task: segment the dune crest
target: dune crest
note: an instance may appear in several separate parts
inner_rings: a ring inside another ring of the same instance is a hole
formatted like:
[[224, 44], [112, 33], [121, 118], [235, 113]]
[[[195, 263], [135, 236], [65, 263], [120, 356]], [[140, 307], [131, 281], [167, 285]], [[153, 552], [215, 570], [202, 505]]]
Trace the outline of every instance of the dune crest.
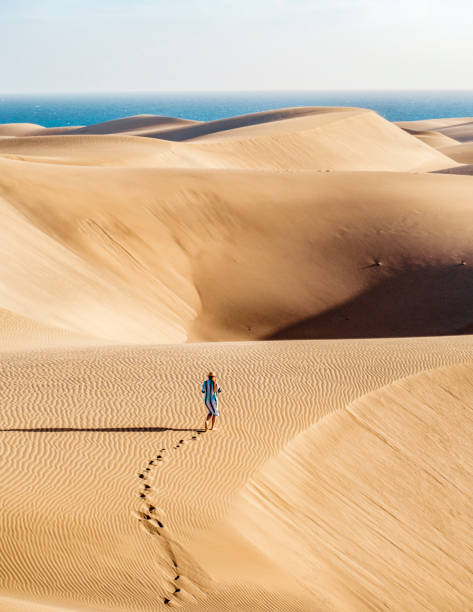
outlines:
[[402, 380], [359, 399], [345, 410], [328, 417], [293, 440], [281, 454], [269, 462], [248, 485], [232, 512], [232, 523], [242, 536], [250, 539], [316, 594], [323, 594], [336, 610], [390, 607], [396, 609], [466, 609], [469, 605], [473, 584], [471, 560], [473, 515], [471, 509], [473, 479], [471, 443], [473, 424], [469, 399], [472, 391], [472, 364], [465, 364], [431, 371]]

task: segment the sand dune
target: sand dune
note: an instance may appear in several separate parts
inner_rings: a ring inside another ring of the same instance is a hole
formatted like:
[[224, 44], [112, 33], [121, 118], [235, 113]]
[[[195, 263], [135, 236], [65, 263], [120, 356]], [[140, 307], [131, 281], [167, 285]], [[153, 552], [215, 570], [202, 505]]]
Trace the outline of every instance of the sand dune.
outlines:
[[[142, 167], [204, 167], [230, 169], [323, 170], [353, 170], [424, 171], [441, 169], [452, 165], [451, 159], [398, 128], [371, 111], [363, 109], [301, 108], [266, 112], [204, 123], [173, 120], [179, 127], [166, 130], [166, 126], [173, 124], [172, 119], [155, 117], [131, 117], [77, 130], [70, 130], [64, 136], [32, 137], [0, 140], [0, 155], [31, 161], [100, 165], [138, 165]], [[130, 139], [133, 134], [154, 138]], [[154, 141], [158, 140], [176, 141], [172, 145]]]
[[268, 462], [249, 483], [236, 503], [229, 520], [243, 537], [247, 537], [263, 551], [270, 551], [271, 557], [317, 595], [322, 595], [337, 609], [469, 609], [473, 585], [471, 562], [473, 514], [471, 508], [473, 485], [473, 459], [470, 442], [473, 429], [471, 402], [473, 365], [469, 364], [436, 370], [399, 381], [362, 398], [293, 439], [284, 451]]
[[80, 128], [75, 131], [76, 134], [111, 134], [126, 133], [130, 135], [146, 134], [150, 132], [156, 134], [162, 131], [167, 131], [174, 128], [186, 127], [200, 123], [198, 122], [189, 120], [167, 117], [148, 115], [139, 115], [118, 119]]
[[48, 128], [36, 124], [22, 123], [0, 125], [0, 136], [39, 136], [69, 134], [71, 135], [84, 134], [93, 134], [97, 135], [112, 134], [121, 134], [134, 135], [150, 131], [157, 133], [162, 130], [168, 130], [180, 127], [186, 127], [197, 124], [200, 122], [183, 119], [150, 115], [136, 115], [117, 119], [87, 126], [68, 126]]
[[280, 169], [294, 168], [311, 169], [360, 170], [378, 170], [400, 171], [437, 169], [445, 164], [446, 157], [408, 135], [373, 112], [362, 109], [335, 109], [331, 112], [318, 112], [317, 108], [313, 113], [301, 116], [297, 115], [271, 122], [263, 122], [249, 126], [229, 124], [228, 121], [218, 122], [221, 129], [215, 132], [205, 133], [206, 125], [187, 129], [185, 133], [199, 136], [188, 136], [206, 152], [218, 153], [230, 167], [261, 168], [274, 167]]
[[308, 118], [318, 124], [324, 125], [338, 119], [342, 115], [363, 112], [370, 112], [363, 109], [356, 109], [332, 107], [303, 107], [299, 108], [289, 108], [272, 110], [198, 123], [193, 126], [182, 127], [167, 133], [166, 137], [171, 140], [191, 140], [217, 134], [226, 138], [232, 138], [246, 128], [250, 128], [250, 134], [256, 127], [257, 131], [265, 133], [268, 126], [271, 133], [283, 131], [294, 132], [294, 125], [298, 125], [300, 121]]
[[11, 124], [0, 124], [0, 137], [20, 137], [43, 136], [51, 134], [67, 134], [73, 132], [83, 126], [67, 126], [51, 128], [46, 128], [37, 124], [21, 123], [15, 123]]
[[434, 130], [443, 135], [458, 142], [469, 142], [473, 141], [473, 117], [467, 118], [440, 119], [406, 122], [397, 122], [398, 126], [410, 132], [414, 131], [419, 132], [426, 130]]
[[403, 129], [419, 131], [432, 130], [440, 131], [441, 130], [459, 125], [466, 124], [473, 121], [473, 117], [463, 117], [459, 118], [440, 118], [412, 121], [396, 122], [396, 124]]
[[471, 142], [465, 142], [447, 146], [443, 146], [439, 149], [442, 153], [461, 165], [459, 165], [441, 170], [437, 170], [436, 172], [454, 174], [471, 175], [473, 166], [473, 141]]
[[464, 143], [446, 146], [441, 148], [442, 152], [456, 161], [463, 164], [469, 164], [473, 163], [473, 142]]
[[[312, 342], [277, 342], [230, 344], [193, 344], [180, 347], [129, 348], [21, 353], [2, 358], [2, 430], [0, 437], [2, 458], [0, 481], [2, 505], [2, 590], [6, 596], [26, 599], [34, 595], [40, 602], [86, 609], [164, 610], [164, 598], [196, 610], [272, 610], [288, 604], [294, 610], [326, 609], [327, 597], [333, 609], [346, 609], [346, 589], [335, 589], [327, 595], [330, 583], [318, 591], [322, 577], [312, 576], [314, 564], [329, 566], [330, 560], [322, 546], [308, 556], [305, 545], [301, 550], [308, 564], [303, 575], [297, 572], [298, 564], [288, 568], [293, 543], [300, 543], [300, 534], [278, 529], [263, 553], [259, 550], [265, 529], [255, 538], [245, 513], [240, 514], [238, 496], [267, 474], [267, 461], [284, 461], [286, 443], [300, 448], [298, 437], [322, 417], [343, 408], [358, 397], [402, 377], [434, 367], [473, 359], [470, 337], [437, 339]], [[338, 435], [347, 452], [338, 453], [330, 435], [322, 458], [317, 450], [300, 455], [300, 469], [288, 496], [283, 494], [272, 477], [265, 481], [272, 495], [284, 495], [280, 510], [302, 529], [305, 523], [296, 520], [307, 504], [315, 503], [313, 517], [323, 508], [332, 515], [333, 530], [340, 529], [340, 522], [317, 479], [311, 491], [294, 492], [309, 472], [316, 479], [338, 468], [343, 471], [353, 455], [353, 470], [365, 458], [369, 487], [376, 488], [376, 462], [386, 460], [387, 445], [359, 447], [358, 455], [352, 451], [353, 434], [345, 437], [342, 429]], [[202, 416], [197, 383], [209, 365], [217, 364], [225, 395], [222, 400], [224, 431], [198, 435]], [[356, 555], [337, 561], [341, 585], [351, 574], [354, 593], [365, 593], [364, 581], [350, 573]], [[366, 506], [379, 530], [389, 535], [388, 517], [373, 505]], [[393, 574], [403, 571], [405, 558], [391, 555], [392, 545], [384, 544]], [[425, 461], [425, 442], [420, 447], [415, 430], [405, 442]], [[393, 483], [397, 483], [411, 464], [393, 464]], [[264, 506], [253, 514], [258, 521], [265, 507], [268, 526], [275, 523], [272, 508]], [[445, 430], [445, 437], [461, 426], [468, 437], [467, 421], [462, 419]], [[347, 490], [356, 501], [358, 477]], [[450, 531], [439, 522], [437, 530], [447, 538]], [[450, 523], [457, 529], [462, 525], [461, 514]], [[443, 380], [441, 384], [457, 394], [458, 388]], [[434, 405], [441, 411], [446, 391]], [[393, 420], [382, 423], [388, 436]], [[324, 441], [315, 433], [314, 445]], [[289, 557], [280, 554], [281, 542]], [[330, 447], [339, 458], [331, 460]], [[297, 393], [286, 393], [296, 385]]]
[[47, 129], [37, 124], [25, 123], [13, 123], [11, 124], [0, 124], [0, 136], [4, 137], [21, 137], [27, 135], [27, 136], [41, 132]]
[[[471, 324], [472, 243], [470, 237], [472, 184], [469, 177], [390, 173], [286, 173], [242, 171], [89, 168], [35, 164], [3, 160], [0, 190], [4, 198], [3, 261], [22, 262], [22, 269], [4, 268], [1, 278], [5, 288], [0, 306], [44, 324], [53, 324], [101, 341], [149, 343], [191, 340], [234, 340], [268, 338], [318, 338], [421, 335], [453, 333]], [[13, 244], [21, 234], [29, 245], [18, 253]], [[400, 291], [407, 297], [401, 302], [392, 298]]]
[[0, 329], [2, 333], [2, 351], [8, 350], [13, 351], [37, 349], [47, 347], [63, 346], [67, 345], [74, 346], [89, 346], [102, 343], [92, 336], [86, 336], [75, 333], [69, 329], [62, 328], [58, 326], [37, 321], [7, 310], [0, 310]]
[[[473, 206], [467, 137], [471, 117], [394, 125], [365, 109], [300, 108], [284, 109], [204, 123], [144, 115], [84, 127], [44, 128], [28, 124], [0, 126], [0, 404], [0, 610], [7, 612], [104, 611], [143, 612], [174, 608], [211, 612], [468, 609], [473, 596], [471, 405], [473, 342], [469, 334], [473, 328]], [[219, 430], [204, 433], [200, 383], [208, 369], [216, 370], [223, 389]]]
[[22, 161], [62, 165], [111, 166], [159, 167], [205, 167], [206, 163], [201, 158], [198, 151], [194, 151], [188, 147], [175, 145], [164, 141], [147, 139], [124, 135], [51, 135], [46, 137], [39, 137], [5, 138], [0, 140], [0, 158]]
[[442, 133], [460, 142], [473, 142], [473, 121], [471, 120], [464, 123], [451, 126], [442, 129]]
[[426, 144], [448, 155], [443, 149], [453, 146], [458, 146], [458, 141], [445, 135], [440, 132], [434, 130], [418, 131], [407, 129], [404, 130], [408, 133], [413, 135], [420, 140]]

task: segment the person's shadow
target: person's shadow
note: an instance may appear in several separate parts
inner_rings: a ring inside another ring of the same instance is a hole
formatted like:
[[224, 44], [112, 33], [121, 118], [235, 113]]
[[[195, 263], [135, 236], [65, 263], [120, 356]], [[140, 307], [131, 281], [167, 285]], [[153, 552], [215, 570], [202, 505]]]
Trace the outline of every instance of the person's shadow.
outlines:
[[137, 432], [164, 432], [168, 431], [183, 432], [199, 432], [204, 430], [200, 428], [183, 428], [161, 427], [113, 427], [93, 428], [59, 427], [23, 428], [1, 428], [0, 432], [42, 432], [46, 433], [57, 432]]

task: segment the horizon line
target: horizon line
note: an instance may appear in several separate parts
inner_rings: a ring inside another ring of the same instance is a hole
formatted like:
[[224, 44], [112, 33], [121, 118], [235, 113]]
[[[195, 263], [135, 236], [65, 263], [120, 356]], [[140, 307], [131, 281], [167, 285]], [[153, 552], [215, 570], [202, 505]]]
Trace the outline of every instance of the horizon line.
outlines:
[[191, 89], [187, 90], [183, 89], [170, 90], [109, 90], [105, 91], [101, 90], [75, 91], [30, 91], [26, 92], [18, 91], [10, 91], [0, 92], [0, 96], [60, 95], [119, 95], [142, 94], [238, 94], [291, 93], [383, 93], [387, 92], [422, 93], [432, 92], [439, 93], [464, 92], [473, 93], [473, 88], [467, 89], [456, 88], [446, 89], [419, 88], [415, 89], [397, 88], [364, 88], [358, 89], [350, 88], [346, 89], [340, 88], [336, 88], [330, 89], [325, 89], [220, 89], [209, 89], [195, 90]]

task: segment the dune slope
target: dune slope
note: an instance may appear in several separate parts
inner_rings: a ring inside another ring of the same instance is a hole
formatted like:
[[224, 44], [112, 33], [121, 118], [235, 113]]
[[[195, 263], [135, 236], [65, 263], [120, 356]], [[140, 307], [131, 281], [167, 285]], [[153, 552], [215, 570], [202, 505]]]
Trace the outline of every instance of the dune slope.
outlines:
[[[0, 306], [44, 324], [53, 324], [104, 342], [180, 342], [186, 340], [233, 340], [269, 337], [316, 338], [446, 334], [471, 325], [471, 201], [473, 186], [469, 177], [390, 173], [277, 173], [205, 170], [87, 168], [1, 161], [0, 192], [4, 197], [3, 261], [22, 262], [21, 270], [9, 265], [1, 271], [4, 290]], [[14, 247], [19, 235], [27, 237], [28, 249]], [[406, 298], [401, 302], [393, 297], [401, 290]]]
[[420, 140], [426, 144], [448, 155], [443, 149], [450, 146], [454, 146], [458, 145], [458, 141], [445, 135], [438, 131], [432, 130], [418, 131], [406, 128], [405, 129], [406, 132], [413, 135]]
[[[2, 412], [0, 442], [1, 547], [0, 566], [2, 592], [5, 597], [79, 609], [148, 611], [184, 603], [191, 610], [272, 610], [287, 606], [294, 610], [326, 610], [328, 600], [336, 610], [344, 599], [338, 590], [328, 596], [318, 578], [310, 581], [285, 565], [279, 547], [284, 530], [274, 529], [274, 539], [262, 553], [261, 538], [254, 536], [244, 513], [238, 512], [238, 492], [253, 487], [254, 477], [273, 457], [277, 458], [287, 443], [326, 415], [342, 408], [363, 394], [405, 376], [444, 364], [462, 363], [473, 358], [470, 337], [434, 339], [313, 342], [271, 342], [124, 348], [60, 350], [2, 355], [0, 367]], [[290, 495], [284, 494], [281, 511], [289, 504], [296, 518], [309, 502], [322, 504], [318, 481], [352, 456], [353, 435], [337, 434], [338, 445], [328, 436], [323, 470], [319, 451], [300, 454], [300, 478], [313, 474], [312, 493], [293, 494], [301, 481], [294, 477]], [[199, 381], [205, 369], [217, 366], [222, 387], [223, 430], [198, 435], [202, 414]], [[373, 469], [386, 456], [384, 447], [372, 449], [364, 444], [352, 458], [363, 469], [363, 447]], [[254, 518], [275, 525], [272, 504], [255, 509]], [[308, 571], [322, 562], [319, 549], [306, 558]], [[404, 432], [406, 445], [416, 446], [418, 433]], [[462, 419], [445, 431], [450, 436], [461, 425], [468, 435], [467, 423]], [[445, 512], [451, 507], [448, 496], [434, 498]], [[385, 529], [383, 512], [372, 515], [378, 528]], [[396, 500], [405, 504], [405, 488], [400, 486]], [[377, 481], [367, 472], [367, 483], [374, 487]], [[334, 528], [340, 529], [340, 518], [333, 514]], [[267, 487], [275, 487], [274, 478], [267, 476]], [[284, 546], [292, 551], [291, 534]], [[442, 438], [432, 437], [432, 444], [442, 444]], [[432, 415], [427, 431], [436, 423]], [[346, 453], [336, 451], [347, 444]]]
[[473, 141], [471, 142], [459, 143], [440, 148], [442, 152], [456, 161], [463, 164], [473, 164]]
[[294, 439], [281, 454], [269, 461], [248, 484], [232, 511], [231, 519], [240, 533], [265, 550], [304, 585], [325, 596], [335, 609], [467, 609], [473, 592], [471, 499], [473, 488], [473, 457], [470, 441], [473, 430], [471, 403], [473, 365], [466, 364], [435, 370], [402, 380], [359, 399], [347, 408], [326, 419]]

